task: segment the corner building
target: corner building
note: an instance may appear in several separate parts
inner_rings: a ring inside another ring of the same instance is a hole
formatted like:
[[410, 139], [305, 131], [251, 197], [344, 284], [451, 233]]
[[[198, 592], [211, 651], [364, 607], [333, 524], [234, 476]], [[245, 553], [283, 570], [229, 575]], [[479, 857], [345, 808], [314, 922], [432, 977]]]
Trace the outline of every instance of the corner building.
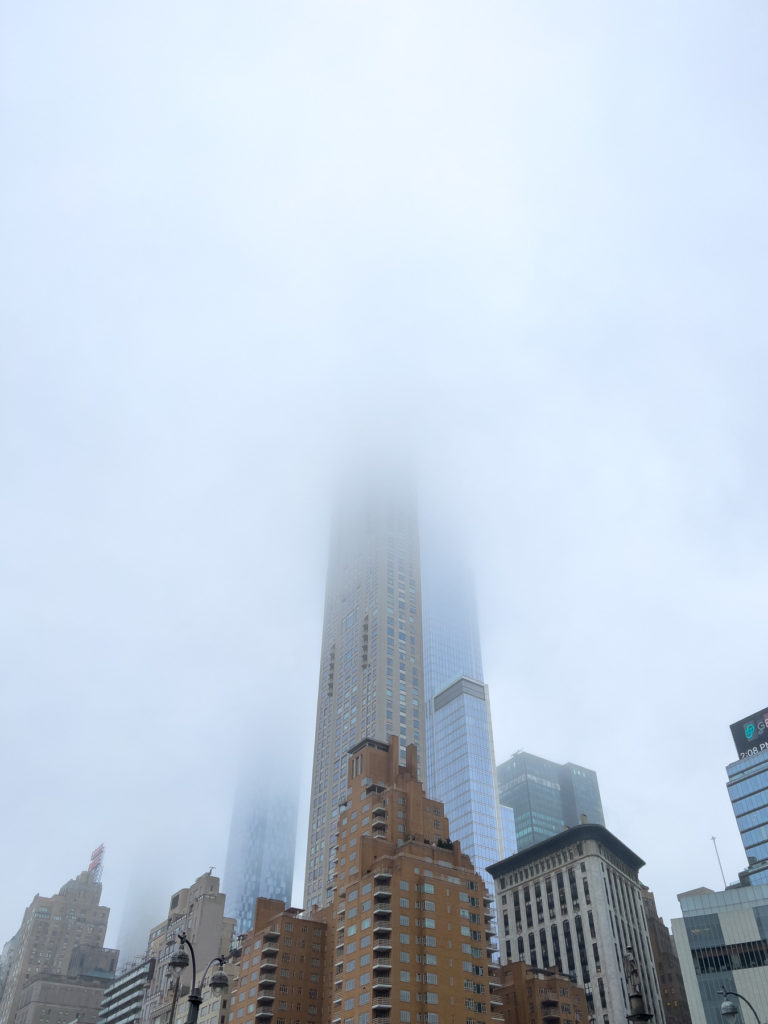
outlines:
[[665, 1018], [651, 947], [638, 873], [644, 862], [603, 826], [584, 824], [555, 835], [488, 868], [496, 883], [496, 901], [500, 922], [502, 964], [521, 959], [532, 967], [553, 968], [571, 975], [586, 991], [589, 1017], [599, 1024], [618, 1024], [635, 1011], [631, 1003], [629, 948], [636, 966], [637, 985], [655, 1024], [664, 1024]]
[[327, 577], [312, 780], [304, 903], [307, 908], [325, 906], [330, 900], [339, 855], [334, 842], [338, 824], [339, 806], [346, 792], [348, 750], [366, 736], [382, 742], [394, 734], [402, 758], [409, 743], [421, 749], [423, 738], [423, 672], [418, 527], [415, 505], [410, 495], [375, 488], [362, 495], [358, 491], [339, 502], [334, 519]]
[[491, 960], [495, 947], [488, 894], [481, 876], [462, 852], [459, 841], [451, 842], [442, 803], [426, 798], [417, 774], [417, 752], [414, 744], [407, 747], [405, 764], [401, 766], [399, 736], [393, 735], [388, 743], [365, 739], [350, 751], [347, 798], [338, 821], [338, 870], [332, 902], [317, 914], [328, 926], [328, 950], [323, 1020], [336, 1024], [485, 1024], [503, 1020], [497, 969]]

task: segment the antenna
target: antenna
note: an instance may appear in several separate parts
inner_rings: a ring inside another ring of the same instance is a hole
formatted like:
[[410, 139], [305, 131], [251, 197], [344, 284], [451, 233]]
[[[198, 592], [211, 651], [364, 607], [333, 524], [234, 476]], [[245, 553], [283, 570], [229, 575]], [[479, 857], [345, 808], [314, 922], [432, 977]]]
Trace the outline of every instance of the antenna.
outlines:
[[727, 888], [727, 884], [724, 873], [718, 850], [717, 848], [716, 837], [712, 835], [711, 839], [713, 843], [718, 863], [723, 881], [724, 888]]

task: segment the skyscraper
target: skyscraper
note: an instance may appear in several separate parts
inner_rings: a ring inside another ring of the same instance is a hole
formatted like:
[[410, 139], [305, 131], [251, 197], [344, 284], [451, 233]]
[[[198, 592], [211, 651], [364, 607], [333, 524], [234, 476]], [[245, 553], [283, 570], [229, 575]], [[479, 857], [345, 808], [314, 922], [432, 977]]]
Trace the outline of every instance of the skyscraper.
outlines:
[[326, 588], [309, 823], [304, 906], [325, 905], [331, 896], [337, 860], [336, 837], [339, 808], [347, 789], [347, 751], [364, 737], [384, 742], [391, 733], [398, 737], [402, 757], [408, 744], [415, 744], [421, 755], [424, 739], [422, 638], [418, 530], [415, 506], [407, 487], [399, 491], [391, 485], [363, 489], [359, 483], [339, 500], [332, 534]]
[[[458, 544], [436, 536], [435, 530], [425, 530], [422, 546], [422, 590], [426, 743], [425, 758], [427, 794], [443, 803], [454, 836], [479, 870], [516, 850], [513, 811], [499, 804], [489, 694], [483, 679], [483, 669], [473, 581], [463, 561], [457, 556]], [[492, 892], [494, 882], [486, 873], [486, 882]]]
[[101, 905], [100, 863], [64, 884], [56, 895], [49, 897], [36, 895], [25, 912], [19, 931], [5, 946], [0, 971], [4, 983], [0, 998], [0, 1023], [11, 1024], [20, 1019], [32, 1024], [47, 1020], [55, 1024], [68, 1024], [76, 1015], [87, 1024], [95, 1024], [104, 989], [113, 977], [117, 965], [118, 951], [103, 947], [110, 909]]
[[732, 725], [731, 730], [739, 757], [737, 761], [727, 766], [728, 780], [727, 787], [747, 858], [747, 870], [743, 873], [752, 885], [768, 884], [768, 708], [757, 713]]
[[597, 777], [594, 771], [572, 763], [560, 764], [523, 751], [519, 751], [498, 767], [499, 797], [502, 803], [514, 810], [518, 850], [521, 850], [582, 822], [582, 817], [589, 823], [605, 825]]
[[[236, 919], [237, 934], [248, 932], [253, 927], [253, 916], [257, 898], [262, 897], [280, 900], [289, 905], [291, 901], [297, 820], [298, 783], [293, 768], [276, 752], [259, 765], [259, 774], [251, 766], [241, 772], [234, 802], [223, 883], [226, 893], [226, 915]], [[268, 785], [263, 784], [267, 763], [276, 767], [270, 774]], [[259, 743], [261, 758], [265, 754]]]
[[305, 906], [327, 904], [336, 874], [335, 822], [345, 795], [345, 766], [348, 749], [364, 738], [386, 741], [392, 733], [398, 737], [401, 757], [410, 742], [418, 748], [420, 773], [428, 796], [444, 803], [454, 836], [479, 870], [515, 850], [512, 812], [499, 808], [487, 687], [484, 683], [474, 595], [470, 579], [455, 556], [455, 545], [436, 541], [434, 531], [426, 531], [426, 560], [422, 566], [416, 506], [411, 487], [394, 488], [390, 482], [365, 489], [360, 483], [338, 505], [331, 545], [325, 602], [305, 888]]

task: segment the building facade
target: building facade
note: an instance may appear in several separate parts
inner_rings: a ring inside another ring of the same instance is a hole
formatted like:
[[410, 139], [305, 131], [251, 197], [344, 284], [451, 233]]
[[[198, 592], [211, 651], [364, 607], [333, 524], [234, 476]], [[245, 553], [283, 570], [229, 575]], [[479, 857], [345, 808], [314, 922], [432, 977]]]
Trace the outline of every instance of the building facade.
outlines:
[[517, 847], [521, 850], [583, 822], [605, 825], [597, 777], [594, 771], [572, 763], [560, 764], [523, 751], [519, 751], [497, 768], [499, 796], [501, 803], [514, 811]]
[[[768, 1020], [768, 885], [735, 885], [719, 893], [703, 887], [678, 895], [683, 918], [672, 920], [672, 928], [692, 1019], [697, 1024], [722, 1024], [720, 1008], [724, 998], [719, 991], [737, 992], [751, 1002], [760, 1020]], [[749, 1013], [741, 1019], [749, 1020]]]
[[667, 1024], [691, 1024], [691, 1017], [688, 1005], [684, 981], [677, 951], [673, 937], [657, 911], [654, 895], [647, 887], [642, 886], [642, 897], [656, 971]]
[[[602, 826], [586, 824], [561, 832], [490, 867], [496, 886], [496, 903], [500, 921], [500, 950], [502, 964], [517, 960], [537, 968], [554, 968], [571, 976], [585, 990], [589, 1015], [599, 1024], [619, 1024], [635, 1009], [630, 1001], [636, 987], [656, 1024], [663, 1024], [665, 1018], [650, 943], [638, 873], [644, 862]], [[637, 981], [629, 981], [636, 973]]]
[[[235, 921], [225, 916], [225, 895], [219, 891], [219, 879], [209, 871], [197, 879], [190, 887], [181, 889], [172, 896], [166, 918], [152, 929], [149, 936], [146, 957], [155, 961], [155, 967], [142, 1005], [141, 1024], [183, 1024], [187, 1016], [187, 999], [191, 983], [191, 967], [187, 968], [177, 979], [168, 969], [168, 962], [178, 948], [178, 936], [183, 932], [193, 944], [199, 973], [214, 957], [227, 955], [232, 945]], [[200, 1011], [201, 1024], [207, 1009], [205, 1002]]]
[[768, 738], [768, 708], [760, 712], [730, 726], [740, 759], [727, 766], [728, 781], [727, 786], [747, 859], [745, 879], [756, 885], [768, 884]]
[[15, 1024], [19, 1011], [28, 1024], [44, 1016], [52, 1024], [69, 1024], [77, 1012], [87, 1024], [94, 1024], [103, 989], [114, 976], [118, 952], [103, 948], [110, 910], [100, 904], [102, 889], [98, 872], [89, 870], [64, 884], [58, 893], [50, 898], [36, 895], [25, 912], [19, 931], [5, 946], [1, 974], [4, 979], [0, 1008], [0, 1024]]
[[321, 913], [329, 928], [324, 1020], [336, 1024], [363, 1024], [397, 1022], [404, 1024], [485, 1024], [502, 1020], [497, 969], [492, 959], [495, 948], [490, 901], [483, 879], [462, 851], [460, 842], [452, 840], [441, 802], [427, 798], [418, 776], [416, 746], [407, 747], [405, 765], [399, 762], [399, 739], [395, 734], [388, 744], [372, 740], [364, 741], [350, 751], [347, 799], [338, 822], [339, 871], [332, 901]]
[[443, 803], [450, 823], [452, 836], [460, 840], [463, 850], [478, 869], [484, 872], [488, 887], [492, 891], [493, 880], [484, 869], [504, 855], [502, 824], [496, 782], [495, 764], [488, 688], [484, 683], [462, 676], [439, 692], [431, 701], [431, 748], [429, 758], [434, 763], [434, 775], [430, 792]]
[[[476, 602], [471, 574], [455, 553], [458, 543], [436, 538], [434, 531], [425, 530], [422, 546], [422, 593], [425, 708], [425, 787], [428, 795], [443, 802], [452, 832], [476, 867], [482, 870], [491, 863], [516, 851], [513, 810], [500, 806], [498, 789], [489, 693], [484, 681]], [[492, 888], [492, 880], [486, 875], [487, 884]]]
[[407, 744], [415, 744], [427, 794], [444, 802], [455, 836], [480, 868], [515, 849], [513, 811], [499, 807], [488, 692], [484, 684], [474, 594], [465, 574], [429, 540], [426, 564], [422, 567], [415, 501], [409, 489], [377, 486], [341, 501], [332, 538], [326, 589], [306, 869], [305, 906], [324, 906], [331, 897], [338, 854], [334, 844], [340, 801], [344, 794], [346, 757], [351, 747], [366, 737], [383, 742], [396, 734], [403, 760]]
[[241, 775], [234, 802], [224, 877], [226, 893], [226, 914], [236, 919], [236, 933], [241, 934], [251, 930], [257, 897], [275, 898], [290, 906], [292, 890], [298, 807], [298, 782], [293, 773], [285, 770], [283, 757], [281, 770], [270, 777], [269, 785], [265, 787], [263, 777], [256, 779], [251, 774], [252, 769], [244, 771]]
[[575, 984], [570, 977], [553, 968], [535, 968], [521, 961], [514, 961], [501, 966], [499, 978], [501, 984], [500, 993], [503, 1002], [505, 1024], [587, 1024], [589, 1020], [585, 990]]
[[424, 702], [418, 525], [414, 504], [409, 494], [376, 488], [348, 494], [338, 503], [332, 536], [326, 585], [305, 881], [305, 907], [324, 906], [330, 900], [338, 855], [334, 840], [338, 824], [339, 806], [346, 789], [347, 756], [349, 749], [366, 736], [383, 742], [391, 733], [397, 736], [402, 757], [408, 744], [424, 749]]
[[126, 966], [104, 991], [98, 1014], [98, 1024], [138, 1024], [145, 996], [154, 975], [155, 962], [152, 957]]
[[294, 908], [287, 908], [282, 901], [258, 898], [255, 905], [253, 926], [242, 938], [242, 950], [238, 980], [231, 986], [228, 1014], [221, 1023], [237, 1024], [244, 1020], [246, 1024], [319, 1024], [328, 1018], [322, 1016], [325, 997], [326, 945], [327, 928], [323, 920], [313, 919]]

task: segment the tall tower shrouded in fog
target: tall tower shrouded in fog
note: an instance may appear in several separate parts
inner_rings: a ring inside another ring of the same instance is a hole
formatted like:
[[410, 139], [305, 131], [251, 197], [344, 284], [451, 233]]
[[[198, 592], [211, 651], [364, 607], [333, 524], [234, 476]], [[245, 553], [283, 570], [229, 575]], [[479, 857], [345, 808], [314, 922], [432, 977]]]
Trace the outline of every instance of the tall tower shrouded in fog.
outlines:
[[[253, 764], [241, 771], [233, 808], [224, 876], [226, 895], [226, 914], [236, 920], [236, 933], [246, 933], [252, 928], [256, 902], [259, 897], [281, 900], [288, 906], [291, 900], [298, 807], [298, 783], [294, 772], [276, 750], [270, 751], [262, 748]], [[279, 769], [273, 771], [266, 785], [264, 775], [271, 767], [279, 765]]]
[[347, 784], [347, 751], [365, 737], [385, 742], [391, 734], [398, 737], [402, 758], [408, 744], [416, 744], [421, 761], [424, 733], [421, 607], [418, 528], [415, 499], [408, 485], [398, 490], [389, 478], [386, 486], [358, 487], [344, 494], [337, 506], [331, 542], [325, 599], [306, 868], [305, 907], [327, 904], [339, 858], [344, 856], [334, 844], [340, 803], [345, 799]]

